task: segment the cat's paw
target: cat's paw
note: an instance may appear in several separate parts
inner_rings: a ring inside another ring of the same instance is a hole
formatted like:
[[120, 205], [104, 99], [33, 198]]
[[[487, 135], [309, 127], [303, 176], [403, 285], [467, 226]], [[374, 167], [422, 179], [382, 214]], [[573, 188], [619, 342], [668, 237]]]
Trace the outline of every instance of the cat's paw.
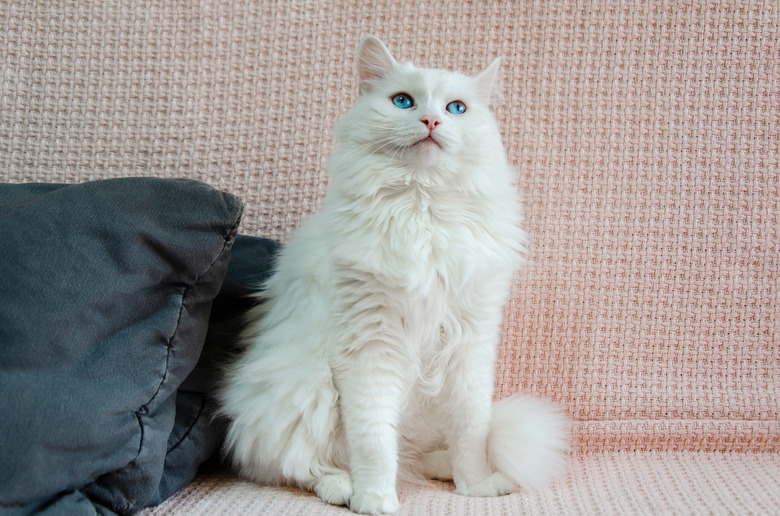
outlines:
[[395, 492], [391, 493], [382, 494], [374, 492], [361, 492], [353, 495], [349, 502], [349, 506], [352, 511], [363, 514], [379, 515], [392, 513], [397, 511], [400, 507], [400, 503]]
[[455, 492], [463, 495], [475, 497], [492, 497], [505, 495], [515, 491], [515, 485], [504, 475], [499, 472], [496, 472], [485, 479], [470, 486], [462, 485], [457, 486]]
[[353, 487], [351, 478], [349, 472], [343, 471], [324, 475], [315, 483], [314, 490], [318, 497], [327, 503], [335, 505], [347, 506], [353, 493]]

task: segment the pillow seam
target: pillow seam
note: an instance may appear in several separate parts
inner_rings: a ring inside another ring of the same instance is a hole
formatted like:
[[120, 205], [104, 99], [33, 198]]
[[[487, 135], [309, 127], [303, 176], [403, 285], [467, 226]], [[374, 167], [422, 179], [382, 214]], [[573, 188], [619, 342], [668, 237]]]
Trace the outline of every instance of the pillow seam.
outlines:
[[201, 398], [198, 411], [194, 418], [193, 417], [192, 422], [188, 427], [186, 431], [182, 436], [171, 448], [167, 450], [166, 455], [170, 454], [172, 452], [178, 448], [186, 439], [195, 427], [198, 421], [206, 408], [206, 404], [205, 400]]
[[166, 354], [164, 370], [162, 376], [154, 393], [136, 412], [145, 415], [149, 412], [148, 407], [157, 397], [168, 376], [170, 359], [172, 344], [178, 333], [188, 295], [195, 287], [203, 277], [209, 273], [224, 254], [230, 248], [231, 236], [235, 234], [240, 223], [240, 214], [239, 219], [228, 231], [226, 235], [223, 234], [223, 244], [221, 250], [217, 253], [214, 259], [203, 272], [198, 275], [191, 283], [187, 284], [181, 294], [179, 310], [175, 327], [173, 331], [166, 341]]

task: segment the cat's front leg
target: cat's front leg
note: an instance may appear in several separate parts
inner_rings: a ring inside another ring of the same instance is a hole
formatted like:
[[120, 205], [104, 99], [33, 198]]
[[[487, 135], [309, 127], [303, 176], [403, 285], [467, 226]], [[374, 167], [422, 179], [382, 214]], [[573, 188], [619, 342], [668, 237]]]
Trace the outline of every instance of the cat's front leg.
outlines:
[[452, 358], [445, 383], [443, 396], [444, 412], [449, 417], [445, 431], [452, 463], [452, 476], [457, 493], [470, 496], [497, 496], [511, 493], [516, 487], [503, 473], [491, 471], [487, 454], [487, 440], [489, 435], [494, 377], [495, 347], [495, 331], [476, 331], [466, 326], [462, 333], [464, 338]]
[[397, 428], [402, 397], [404, 388], [403, 366], [389, 343], [382, 339], [369, 339], [338, 359], [334, 367], [334, 374], [339, 394], [341, 418], [347, 441], [350, 455], [350, 468], [353, 485], [353, 493], [349, 501], [350, 510], [367, 514], [383, 514], [395, 512], [400, 506], [396, 491], [396, 479], [398, 467], [398, 435]]

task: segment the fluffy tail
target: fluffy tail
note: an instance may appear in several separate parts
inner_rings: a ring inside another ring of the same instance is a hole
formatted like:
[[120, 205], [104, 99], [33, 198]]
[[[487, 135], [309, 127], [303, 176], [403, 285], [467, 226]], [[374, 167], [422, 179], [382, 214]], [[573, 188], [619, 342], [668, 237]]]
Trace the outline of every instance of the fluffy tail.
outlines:
[[564, 471], [569, 448], [569, 419], [551, 403], [535, 398], [520, 396], [513, 396], [496, 402], [492, 405], [491, 426], [488, 444], [488, 457], [494, 470], [498, 470], [524, 489], [536, 489], [542, 487]]

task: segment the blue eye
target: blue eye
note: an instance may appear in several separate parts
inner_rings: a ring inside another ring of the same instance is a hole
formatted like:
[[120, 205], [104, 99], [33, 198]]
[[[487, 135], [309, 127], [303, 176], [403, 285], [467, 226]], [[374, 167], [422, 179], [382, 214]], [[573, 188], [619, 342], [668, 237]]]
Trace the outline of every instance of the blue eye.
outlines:
[[460, 101], [453, 101], [446, 106], [446, 110], [451, 113], [456, 114], [462, 114], [466, 111], [466, 107], [464, 103]]
[[391, 100], [394, 105], [399, 108], [404, 109], [408, 109], [414, 106], [414, 102], [411, 96], [404, 93], [400, 93], [393, 96]]

